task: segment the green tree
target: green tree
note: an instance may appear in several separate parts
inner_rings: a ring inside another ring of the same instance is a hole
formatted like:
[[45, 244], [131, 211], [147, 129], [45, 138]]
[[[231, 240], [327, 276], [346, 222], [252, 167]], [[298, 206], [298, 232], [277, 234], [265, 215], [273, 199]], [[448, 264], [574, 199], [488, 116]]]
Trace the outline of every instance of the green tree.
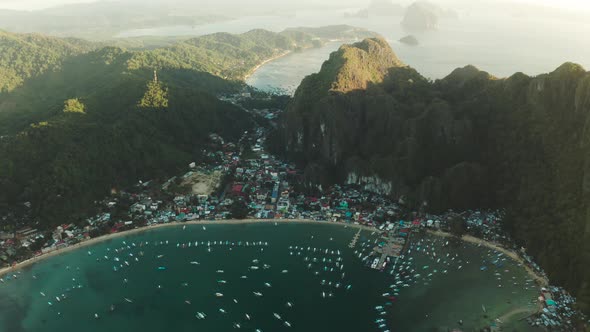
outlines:
[[230, 208], [231, 218], [238, 219], [242, 219], [246, 218], [249, 212], [249, 209], [244, 201], [240, 199], [235, 199]]
[[43, 246], [46, 242], [46, 240], [42, 238], [39, 238], [30, 244], [29, 249], [30, 250], [33, 252], [35, 252], [41, 250]]
[[142, 99], [140, 100], [139, 105], [140, 108], [163, 109], [168, 108], [168, 90], [161, 85], [156, 78], [147, 84], [147, 90]]
[[63, 112], [68, 113], [85, 113], [85, 105], [77, 98], [73, 98], [75, 99], [69, 99], [64, 102], [64, 107]]

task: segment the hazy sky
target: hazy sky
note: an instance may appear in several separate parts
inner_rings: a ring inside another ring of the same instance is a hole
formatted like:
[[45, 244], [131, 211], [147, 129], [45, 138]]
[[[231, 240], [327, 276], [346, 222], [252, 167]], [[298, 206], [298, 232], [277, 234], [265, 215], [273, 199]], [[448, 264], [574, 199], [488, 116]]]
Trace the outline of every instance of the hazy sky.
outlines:
[[11, 9], [26, 10], [39, 9], [51, 7], [59, 5], [72, 3], [97, 2], [94, 0], [0, 0], [0, 8]]
[[[98, 0], [0, 0], [0, 8], [25, 10], [40, 9], [64, 4], [96, 2]], [[590, 10], [590, 0], [495, 0], [498, 2], [514, 2], [549, 5], [553, 7], [563, 7], [577, 9], [585, 9]], [[466, 0], [431, 0], [431, 2], [438, 4], [448, 4], [457, 3]], [[407, 4], [413, 2], [413, 0], [392, 0], [392, 2]], [[360, 7], [369, 2], [369, 0], [359, 0], [358, 2]], [[472, 0], [469, 2], [496, 2], [493, 0]], [[338, 1], [340, 0], [319, 0], [319, 2], [331, 2]], [[165, 2], [173, 3], [175, 0], [169, 0]], [[243, 3], [247, 3], [249, 0], [242, 0]], [[288, 1], [298, 1], [296, 0], [285, 0]], [[118, 0], [122, 2], [126, 0]]]

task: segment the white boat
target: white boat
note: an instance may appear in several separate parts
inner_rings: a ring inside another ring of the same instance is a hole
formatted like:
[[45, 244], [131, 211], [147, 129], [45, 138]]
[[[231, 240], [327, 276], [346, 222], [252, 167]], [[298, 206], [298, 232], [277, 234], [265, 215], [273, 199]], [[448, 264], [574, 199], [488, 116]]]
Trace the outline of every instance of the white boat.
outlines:
[[199, 265], [200, 263], [196, 261], [191, 261], [190, 264], [195, 265]]
[[45, 293], [41, 292], [40, 293], [44, 298], [46, 296]]
[[132, 303], [134, 302], [130, 299], [126, 298], [124, 298], [124, 300], [130, 303]]
[[272, 287], [270, 283], [266, 282], [265, 283], [264, 282], [265, 286], [270, 288], [271, 287]]
[[223, 294], [221, 293], [215, 293], [216, 297], [223, 297]]
[[281, 316], [277, 313], [273, 313], [274, 317], [278, 319], [279, 320], [281, 320]]
[[285, 321], [284, 324], [285, 326], [290, 327], [291, 327], [291, 324], [287, 321]]
[[217, 270], [216, 273], [224, 273], [224, 270]]
[[293, 307], [293, 304], [290, 302], [288, 302], [286, 303], [287, 307]]
[[249, 320], [252, 318], [247, 314], [245, 314], [246, 319]]
[[281, 273], [288, 273], [288, 270], [282, 270]]
[[253, 292], [253, 294], [259, 297], [262, 297], [264, 295], [262, 293], [258, 292]]
[[94, 315], [95, 319], [98, 319], [99, 317], [99, 316], [96, 312]]
[[219, 312], [224, 314], [227, 312], [223, 309], [221, 308], [220, 307]]
[[191, 302], [189, 300], [185, 300], [185, 303], [189, 305], [191, 305]]

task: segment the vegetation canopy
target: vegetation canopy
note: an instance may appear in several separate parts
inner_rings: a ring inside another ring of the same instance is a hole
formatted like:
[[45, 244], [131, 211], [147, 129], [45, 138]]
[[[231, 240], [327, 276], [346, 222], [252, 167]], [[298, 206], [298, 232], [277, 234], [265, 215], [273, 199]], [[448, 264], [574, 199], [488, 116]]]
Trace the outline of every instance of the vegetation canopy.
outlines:
[[85, 113], [85, 106], [79, 99], [75, 98], [73, 99], [69, 99], [64, 102], [64, 110], [62, 110], [66, 113]]
[[168, 109], [168, 92], [167, 88], [163, 87], [162, 83], [157, 81], [156, 77], [147, 84], [147, 88], [145, 93], [138, 105], [140, 108], [149, 109]]

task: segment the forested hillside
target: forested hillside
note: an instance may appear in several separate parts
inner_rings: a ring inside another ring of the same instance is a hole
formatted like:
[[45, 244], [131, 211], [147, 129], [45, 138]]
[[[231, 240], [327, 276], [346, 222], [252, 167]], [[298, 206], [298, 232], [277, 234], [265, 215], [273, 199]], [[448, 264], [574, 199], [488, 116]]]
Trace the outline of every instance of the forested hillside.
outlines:
[[590, 173], [588, 124], [590, 120], [590, 74], [578, 65], [567, 63], [548, 74], [532, 77], [518, 73], [506, 79], [498, 79], [471, 66], [458, 69], [442, 80], [430, 82], [413, 69], [401, 63], [386, 42], [380, 39], [371, 39], [349, 46], [344, 46], [325, 62], [320, 72], [304, 79], [271, 142], [275, 151], [306, 165], [306, 176], [309, 182], [327, 184], [337, 182], [357, 183], [367, 188], [405, 199], [416, 208], [425, 202], [431, 211], [488, 207], [507, 208], [509, 213], [505, 225], [550, 274], [552, 279], [577, 293], [584, 310], [590, 303], [590, 214], [588, 177]]
[[160, 81], [167, 91], [166, 103], [162, 103], [158, 95], [151, 99], [159, 103], [142, 105], [141, 101], [149, 94], [153, 71], [128, 72], [127, 63], [132, 54], [111, 47], [72, 58], [64, 62], [60, 70], [42, 75], [13, 91], [0, 96], [4, 106], [0, 115], [3, 137], [0, 141], [0, 184], [3, 188], [0, 200], [5, 206], [18, 206], [27, 201], [32, 203], [30, 212], [44, 223], [58, 222], [63, 218], [70, 220], [81, 217], [94, 200], [107, 194], [111, 188], [122, 188], [143, 179], [162, 177], [175, 172], [182, 166], [199, 159], [201, 148], [207, 142], [209, 133], [217, 133], [228, 139], [237, 139], [251, 124], [248, 115], [230, 104], [221, 102], [211, 93], [235, 89], [235, 83], [227, 82], [206, 73], [184, 69], [162, 69], [159, 73]]
[[23, 83], [25, 79], [36, 76], [48, 71], [54, 70], [59, 68], [63, 60], [69, 56], [80, 54], [88, 51], [93, 47], [90, 43], [79, 40], [69, 39], [70, 40], [47, 37], [37, 34], [27, 34], [21, 35], [8, 33], [0, 30], [0, 92], [6, 92], [12, 90]]
[[[108, 194], [111, 188], [124, 187], [141, 179], [160, 177], [173, 173], [191, 161], [198, 160], [210, 133], [216, 133], [227, 139], [236, 139], [252, 125], [249, 115], [236, 107], [218, 100], [215, 94], [239, 92], [243, 87], [242, 79], [256, 66], [270, 58], [287, 52], [322, 44], [326, 40], [310, 33], [317, 33], [326, 36], [342, 36], [371, 35], [369, 31], [343, 26], [311, 29], [308, 33], [294, 28], [281, 33], [255, 30], [239, 35], [219, 33], [181, 41], [169, 47], [135, 52], [72, 39], [63, 39], [27, 34], [0, 33], [0, 151], [0, 207], [22, 207], [23, 202], [31, 202], [28, 213], [45, 225], [81, 217], [94, 200]], [[156, 70], [158, 81], [153, 79]]]
[[135, 53], [129, 62], [129, 69], [151, 68], [155, 66], [204, 71], [226, 79], [235, 80], [242, 80], [255, 66], [268, 59], [292, 51], [321, 45], [322, 41], [313, 35], [295, 30], [290, 30], [280, 33], [276, 33], [264, 30], [253, 30], [236, 36], [228, 33], [217, 33], [187, 40], [170, 47]]

